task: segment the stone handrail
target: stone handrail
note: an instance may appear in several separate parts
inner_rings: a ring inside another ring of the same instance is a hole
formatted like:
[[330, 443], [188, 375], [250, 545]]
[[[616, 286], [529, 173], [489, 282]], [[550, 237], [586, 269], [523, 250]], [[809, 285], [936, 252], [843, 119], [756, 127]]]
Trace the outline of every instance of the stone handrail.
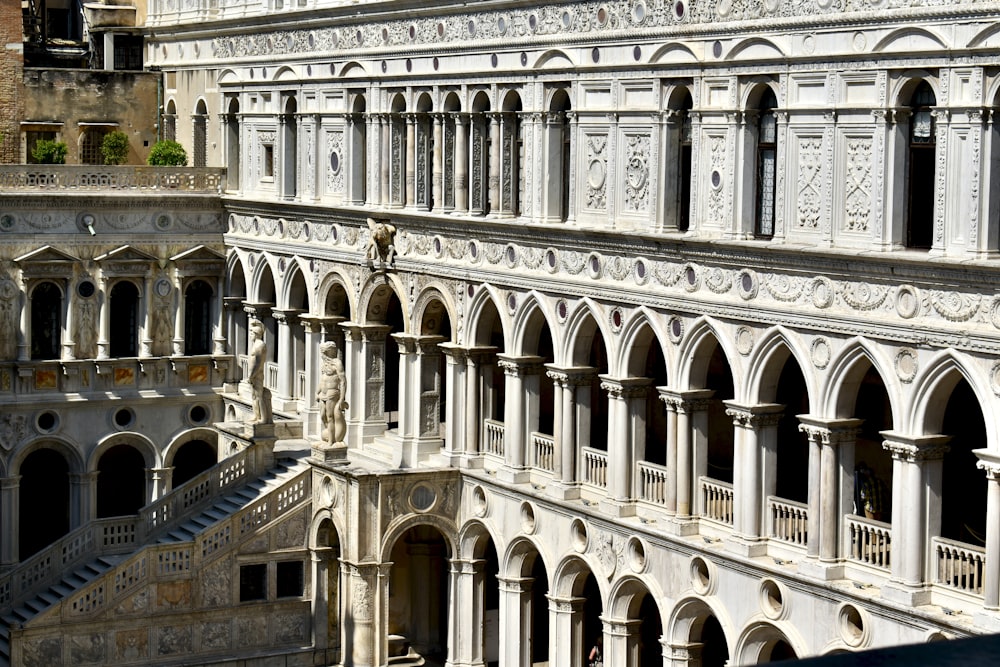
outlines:
[[530, 433], [531, 453], [531, 465], [536, 468], [549, 472], [554, 472], [554, 441], [553, 436], [535, 432]]
[[651, 503], [660, 506], [666, 506], [668, 472], [666, 467], [645, 461], [639, 461], [637, 465], [639, 476], [639, 500]]
[[93, 614], [114, 606], [127, 594], [162, 577], [175, 576], [198, 570], [230, 549], [251, 538], [261, 529], [279, 519], [311, 498], [312, 469], [306, 469], [235, 513], [213, 525], [212, 530], [197, 535], [192, 543], [162, 544], [148, 545], [63, 601], [59, 607], [62, 618], [73, 618]]
[[734, 513], [734, 494], [732, 484], [702, 476], [699, 481], [702, 492], [703, 510], [703, 517], [729, 525], [733, 525]]
[[767, 498], [770, 521], [769, 537], [785, 542], [806, 547], [808, 536], [808, 509], [806, 504], [771, 496]]
[[219, 168], [78, 165], [0, 165], [0, 192], [51, 191], [96, 192], [119, 191], [161, 191], [169, 193], [223, 194], [226, 186], [226, 169]]
[[583, 482], [592, 485], [602, 488], [606, 488], [607, 484], [608, 458], [608, 452], [588, 447], [582, 447]]
[[935, 565], [935, 583], [977, 595], [982, 595], [986, 558], [986, 552], [984, 548], [940, 537], [933, 537], [931, 541], [933, 552], [932, 561]]
[[7, 608], [15, 601], [41, 587], [48, 587], [67, 571], [92, 559], [95, 553], [110, 555], [131, 552], [135, 547], [137, 530], [139, 523], [136, 517], [116, 517], [95, 520], [68, 533], [52, 544], [21, 562], [16, 568], [0, 576], [0, 608]]
[[847, 515], [845, 519], [847, 528], [845, 537], [848, 541], [848, 559], [886, 570], [890, 569], [891, 551], [891, 524], [865, 518], [855, 515]]
[[505, 451], [505, 430], [504, 423], [487, 418], [484, 422], [484, 427], [485, 435], [483, 445], [483, 453], [489, 454], [503, 458]]
[[71, 532], [22, 562], [17, 567], [0, 577], [0, 608], [5, 608], [35, 591], [55, 583], [64, 572], [85, 563], [99, 555], [129, 553], [139, 544], [169, 529], [186, 518], [192, 508], [209, 503], [222, 492], [263, 474], [273, 463], [273, 457], [263, 456], [263, 451], [256, 447], [250, 447], [228, 458], [174, 489], [166, 495], [141, 509], [138, 515], [95, 520]]

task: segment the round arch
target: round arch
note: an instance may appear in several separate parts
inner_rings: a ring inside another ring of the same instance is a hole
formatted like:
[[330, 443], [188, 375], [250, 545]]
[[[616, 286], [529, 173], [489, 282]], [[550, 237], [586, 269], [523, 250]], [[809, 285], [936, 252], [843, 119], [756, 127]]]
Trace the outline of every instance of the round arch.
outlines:
[[588, 298], [584, 298], [575, 305], [564, 326], [565, 336], [563, 356], [566, 363], [575, 363], [587, 357], [595, 334], [599, 332], [604, 340], [606, 358], [610, 360], [612, 355], [608, 345], [609, 335], [602, 324], [603, 320], [595, 303]]
[[[995, 424], [998, 416], [993, 408], [995, 401], [984, 401], [983, 397], [992, 393], [989, 389], [989, 381], [976, 370], [974, 365], [951, 350], [943, 350], [934, 356], [926, 366], [924, 371], [915, 379], [911, 414], [906, 425], [912, 433], [931, 435], [940, 433], [948, 397], [962, 378], [968, 383], [976, 397], [984, 420], [986, 424]], [[997, 450], [996, 428], [987, 428], [987, 439], [986, 448], [993, 451]]]
[[936, 100], [942, 100], [940, 78], [932, 72], [921, 69], [913, 69], [902, 72], [894, 82], [887, 98], [892, 106], [906, 107], [910, 105], [913, 94], [921, 83], [925, 82], [931, 87]]
[[404, 324], [410, 321], [409, 305], [408, 301], [399, 295], [406, 295], [406, 289], [398, 275], [381, 273], [372, 275], [362, 287], [360, 291], [358, 314], [364, 324], [379, 323], [384, 320], [387, 304], [394, 295], [399, 302]]
[[420, 526], [429, 526], [434, 528], [441, 534], [446, 546], [451, 554], [457, 554], [457, 528], [451, 520], [435, 514], [406, 514], [395, 519], [389, 524], [382, 537], [379, 548], [379, 557], [382, 562], [390, 560], [392, 549], [400, 538], [411, 529]]
[[791, 650], [796, 658], [808, 656], [807, 645], [791, 623], [787, 621], [768, 621], [761, 618], [750, 622], [744, 629], [737, 640], [732, 653], [735, 664], [757, 664], [771, 661], [773, 652], [780, 642], [784, 642]]
[[679, 366], [671, 376], [678, 378], [676, 383], [681, 389], [703, 389], [708, 367], [712, 354], [717, 346], [733, 373], [734, 398], [741, 384], [742, 366], [735, 363], [739, 356], [727, 337], [723, 336], [717, 323], [705, 317], [701, 317], [693, 322], [684, 334], [675, 357]]
[[306, 312], [310, 310], [308, 306], [312, 303], [312, 293], [311, 275], [304, 259], [299, 257], [291, 258], [280, 285], [280, 296], [278, 303], [285, 308], [301, 308], [304, 304]]
[[218, 450], [218, 432], [213, 429], [204, 427], [200, 427], [183, 431], [172, 439], [163, 450], [162, 455], [163, 467], [172, 467], [174, 458], [181, 447], [190, 442], [198, 440], [207, 442]]
[[[456, 307], [448, 289], [443, 285], [433, 282], [423, 288], [416, 298], [413, 307], [413, 315], [412, 330], [419, 335], [427, 333], [437, 333], [434, 331], [424, 332], [425, 327], [433, 330], [441, 326], [440, 313], [434, 311], [435, 303], [439, 303], [450, 323], [456, 322]], [[454, 336], [453, 330], [450, 335]]]
[[34, 452], [41, 449], [51, 449], [62, 455], [68, 465], [68, 472], [72, 474], [86, 472], [85, 463], [77, 444], [61, 436], [49, 435], [44, 435], [28, 441], [17, 449], [14, 455], [10, 460], [8, 466], [10, 476], [17, 476], [21, 474], [20, 469], [25, 459]]
[[553, 342], [553, 352], [555, 352], [556, 339], [554, 335], [556, 331], [540, 298], [535, 292], [529, 292], [519, 305], [516, 313], [513, 318], [511, 335], [512, 343], [511, 347], [514, 354], [531, 354], [536, 352], [537, 344], [543, 331], [547, 329]]
[[342, 269], [337, 267], [325, 274], [321, 280], [316, 290], [317, 297], [316, 302], [319, 315], [324, 317], [333, 316], [339, 316], [356, 312], [355, 295], [353, 289], [349, 289], [351, 282]]
[[147, 469], [161, 467], [160, 453], [156, 445], [146, 436], [140, 433], [132, 431], [124, 431], [109, 435], [99, 441], [90, 454], [87, 464], [87, 472], [93, 472], [97, 470], [100, 459], [107, 450], [119, 445], [127, 445], [136, 449], [142, 456]]

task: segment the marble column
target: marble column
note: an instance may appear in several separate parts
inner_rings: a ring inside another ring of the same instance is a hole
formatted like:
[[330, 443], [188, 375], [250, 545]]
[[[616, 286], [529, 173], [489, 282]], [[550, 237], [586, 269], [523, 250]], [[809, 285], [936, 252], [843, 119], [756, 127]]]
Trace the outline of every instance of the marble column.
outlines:
[[163, 467], [161, 468], [152, 468], [146, 469], [147, 488], [146, 501], [147, 504], [155, 501], [169, 493], [172, 488], [172, 477], [173, 467]]
[[[185, 352], [185, 317], [184, 296], [183, 275], [178, 272], [174, 279], [173, 289], [170, 302], [174, 310], [173, 316], [174, 326], [172, 345], [172, 356], [182, 356]], [[148, 333], [148, 328], [144, 326], [143, 331]]]
[[554, 398], [554, 429], [553, 437], [556, 451], [555, 458], [557, 483], [549, 486], [556, 496], [567, 499], [579, 496], [578, 475], [578, 449], [577, 438], [580, 403], [578, 394], [583, 386], [589, 388], [598, 370], [592, 367], [560, 367], [549, 363], [546, 367], [548, 376], [553, 380], [556, 390]]
[[699, 502], [697, 496], [699, 491], [697, 487], [699, 477], [707, 474], [707, 412], [710, 398], [715, 394], [710, 390], [673, 391], [665, 388], [660, 388], [660, 397], [668, 406], [668, 439], [673, 435], [674, 443], [668, 442], [668, 490], [672, 485], [673, 489], [668, 495], [668, 511], [672, 507], [678, 519], [685, 520], [697, 513]]
[[469, 207], [469, 159], [468, 148], [470, 125], [468, 115], [463, 113], [455, 113], [455, 177], [454, 181], [455, 193], [455, 199], [454, 212], [458, 214], [468, 213]]
[[443, 114], [438, 113], [433, 115], [433, 141], [432, 164], [431, 204], [428, 208], [432, 210], [440, 211], [445, 205], [443, 193]]
[[943, 470], [942, 459], [948, 449], [949, 436], [910, 436], [884, 430], [884, 448], [893, 455], [892, 496], [891, 579], [882, 589], [883, 596], [896, 602], [917, 606], [929, 602], [929, 591], [925, 588], [927, 559], [931, 536], [940, 535], [940, 502], [931, 503], [929, 499], [940, 496]]
[[3, 538], [0, 542], [0, 570], [15, 566], [19, 561], [18, 549], [19, 545], [19, 510], [20, 502], [19, 485], [21, 476], [0, 477], [0, 529], [2, 529]]
[[296, 377], [297, 364], [294, 351], [295, 341], [292, 327], [297, 324], [299, 315], [303, 311], [296, 309], [272, 309], [271, 314], [277, 325], [277, 365], [278, 373], [277, 386], [273, 388], [278, 397], [285, 400], [291, 400], [295, 395], [294, 385]]
[[224, 277], [216, 277], [213, 297], [211, 301], [211, 319], [213, 323], [213, 355], [219, 356], [227, 354], [227, 339], [225, 335], [226, 329], [225, 307], [223, 294], [225, 290], [225, 282]]
[[490, 144], [488, 181], [489, 215], [499, 215], [501, 207], [500, 198], [501, 163], [500, 159], [502, 150], [500, 133], [501, 114], [492, 112], [489, 116], [489, 140]]
[[348, 408], [346, 417], [348, 427], [347, 442], [357, 445], [370, 442], [376, 436], [385, 432], [387, 425], [384, 398], [386, 363], [398, 363], [398, 359], [386, 360], [386, 338], [391, 328], [384, 325], [361, 325], [345, 321], [341, 326], [345, 330], [344, 357], [347, 376]]
[[563, 597], [548, 594], [549, 608], [549, 667], [577, 667], [581, 656], [585, 656], [587, 648], [584, 644], [584, 621], [583, 614], [585, 598], [579, 597]]
[[390, 177], [391, 171], [390, 159], [391, 133], [392, 128], [389, 116], [386, 114], [377, 114], [379, 130], [380, 145], [379, 172], [379, 178], [380, 190], [378, 200], [382, 207], [388, 207], [391, 203]]
[[987, 449], [972, 450], [978, 458], [977, 467], [985, 471], [987, 483], [987, 512], [986, 519], [985, 560], [983, 580], [983, 605], [986, 611], [1000, 611], [1000, 455]]
[[409, 208], [414, 207], [416, 199], [415, 181], [416, 175], [416, 114], [405, 114], [406, 131], [405, 156], [404, 160], [405, 166], [404, 170], [405, 176], [405, 206]]
[[497, 354], [498, 364], [505, 374], [505, 464], [499, 475], [507, 482], [518, 482], [527, 480], [526, 454], [529, 432], [527, 397], [527, 382], [530, 375], [537, 375], [543, 371], [542, 358], [535, 356], [514, 356], [503, 354]]
[[483, 643], [484, 639], [484, 572], [486, 561], [478, 559], [451, 559], [450, 564], [450, 599], [448, 607], [448, 641], [449, 655], [445, 667], [484, 667]]
[[808, 491], [808, 523], [807, 556], [829, 563], [836, 562], [839, 557], [838, 546], [840, 531], [840, 518], [844, 512], [845, 499], [853, 499], [853, 447], [862, 422], [856, 419], [820, 419], [805, 415], [799, 415], [800, 424], [799, 430], [806, 434], [809, 442]]
[[[107, 279], [102, 273], [98, 278], [98, 292], [97, 296], [98, 308], [99, 332], [97, 344], [97, 359], [110, 359], [110, 314], [108, 284]], [[25, 334], [26, 339], [30, 341], [30, 327], [28, 319], [28, 307], [22, 310], [22, 330]], [[19, 355], [19, 360], [28, 360], [29, 348], [26, 343], [21, 350], [23, 358]]]
[[613, 378], [601, 375], [601, 388], [607, 392], [609, 404], [608, 417], [608, 463], [607, 498], [601, 502], [605, 508], [619, 516], [631, 516], [635, 513], [633, 479], [637, 450], [645, 444], [645, 412], [647, 391], [652, 381], [648, 378]]
[[604, 664], [608, 666], [620, 666], [624, 667], [638, 664], [639, 658], [639, 633], [642, 620], [609, 619], [602, 616], [604, 628]]
[[506, 666], [524, 666], [531, 665], [531, 652], [532, 614], [539, 610], [532, 610], [532, 586], [535, 581], [531, 578], [512, 578], [498, 577], [500, 598], [499, 635], [501, 639], [499, 650], [499, 664]]
[[762, 555], [765, 545], [762, 541], [764, 500], [766, 493], [765, 467], [774, 467], [773, 454], [775, 429], [784, 409], [784, 405], [768, 404], [748, 406], [732, 401], [725, 401], [727, 415], [733, 418], [734, 428], [734, 538], [731, 542], [737, 551], [746, 555]]

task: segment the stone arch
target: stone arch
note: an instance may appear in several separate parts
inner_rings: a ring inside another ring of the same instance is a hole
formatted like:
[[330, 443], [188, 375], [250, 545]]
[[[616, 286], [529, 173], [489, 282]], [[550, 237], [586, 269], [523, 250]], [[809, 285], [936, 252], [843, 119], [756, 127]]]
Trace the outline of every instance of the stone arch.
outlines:
[[374, 323], [384, 321], [386, 307], [392, 296], [396, 296], [402, 310], [402, 317], [404, 324], [410, 322], [409, 306], [408, 301], [399, 295], [406, 295], [406, 289], [397, 275], [373, 274], [363, 286], [360, 293], [358, 315], [363, 323]]
[[431, 96], [428, 92], [424, 91], [418, 94], [415, 105], [415, 111], [419, 113], [430, 113], [433, 109], [433, 104]]
[[349, 317], [351, 313], [356, 312], [355, 294], [351, 286], [351, 281], [342, 268], [337, 267], [332, 269], [324, 275], [319, 284], [316, 291], [317, 296], [315, 308], [319, 315], [324, 317], [333, 316], [342, 316]]
[[926, 82], [931, 88], [938, 103], [942, 103], [942, 91], [939, 77], [933, 72], [922, 69], [911, 69], [901, 73], [894, 83], [891, 92], [887, 95], [889, 105], [894, 106], [909, 106], [913, 94], [921, 83]]
[[163, 467], [172, 467], [174, 458], [181, 447], [189, 442], [200, 440], [206, 442], [215, 447], [218, 453], [218, 433], [215, 429], [203, 427], [199, 427], [184, 431], [173, 438], [163, 450], [161, 455], [162, 459]]
[[446, 112], [458, 112], [462, 110], [461, 100], [458, 94], [454, 91], [448, 91], [445, 96], [442, 102], [442, 110]]
[[430, 526], [438, 530], [442, 536], [450, 554], [457, 554], [457, 530], [455, 525], [450, 519], [434, 514], [406, 514], [392, 520], [383, 535], [379, 547], [379, 557], [381, 561], [389, 561], [392, 550], [398, 540], [410, 529], [421, 525]]
[[[528, 350], [529, 345], [534, 345], [546, 327], [552, 336], [556, 331], [551, 321], [547, 310], [544, 306], [538, 294], [531, 292], [526, 295], [519, 305], [513, 318], [511, 335], [513, 352], [517, 354], [532, 354], [536, 350]], [[553, 335], [553, 345], [555, 345], [555, 336]]]
[[405, 96], [402, 92], [397, 92], [390, 97], [390, 108], [392, 113], [402, 113], [407, 111], [407, 101]]
[[494, 327], [494, 316], [504, 334], [502, 344], [498, 346], [501, 350], [506, 349], [510, 331], [509, 321], [500, 306], [502, 300], [491, 285], [483, 284], [469, 300], [467, 307], [467, 319], [469, 324], [465, 328], [467, 338], [466, 345], [486, 345], [490, 344], [491, 333]]
[[218, 76], [217, 81], [219, 85], [230, 85], [237, 84], [241, 81], [239, 76], [232, 68], [226, 68], [221, 70]]
[[328, 508], [321, 508], [311, 516], [307, 539], [308, 543], [308, 548], [315, 549], [319, 546], [321, 546], [320, 539], [324, 523], [329, 522], [333, 527], [337, 540], [341, 544], [345, 543], [341, 537], [347, 533], [340, 516]]
[[664, 618], [664, 611], [660, 605], [662, 594], [654, 579], [650, 578], [648, 582], [636, 575], [629, 574], [618, 579], [610, 589], [608, 597], [608, 608], [615, 619], [629, 619], [636, 618], [639, 610], [642, 597], [647, 594], [653, 598], [661, 618]]
[[234, 295], [233, 292], [239, 292], [234, 296], [242, 296], [246, 299], [247, 277], [245, 262], [237, 250], [232, 249], [227, 258], [227, 266], [226, 270], [227, 282], [227, 295]]
[[686, 597], [678, 601], [674, 607], [664, 628], [664, 636], [669, 637], [672, 645], [682, 645], [700, 642], [708, 619], [713, 617], [717, 623], [725, 640], [727, 656], [731, 665], [735, 662], [732, 658], [736, 631], [724, 605], [714, 598]]
[[791, 623], [787, 621], [768, 621], [761, 619], [757, 619], [750, 622], [744, 629], [737, 640], [732, 653], [735, 664], [757, 664], [771, 661], [772, 652], [779, 642], [785, 642], [791, 649], [797, 658], [801, 658], [807, 655], [807, 645]]
[[28, 441], [23, 445], [19, 446], [10, 460], [8, 465], [9, 475], [14, 476], [20, 475], [20, 468], [27, 456], [40, 449], [51, 449], [62, 455], [67, 462], [69, 473], [82, 473], [88, 471], [77, 444], [61, 436], [45, 435]]
[[774, 396], [782, 370], [790, 357], [795, 361], [806, 380], [806, 386], [810, 396], [810, 413], [814, 413], [819, 408], [814, 405], [817, 392], [814, 386], [815, 377], [805, 373], [812, 365], [803, 362], [810, 357], [802, 348], [800, 339], [781, 326], [768, 331], [756, 345], [749, 361], [747, 383], [744, 389], [746, 400], [752, 403], [774, 402]]
[[312, 301], [311, 284], [311, 273], [306, 266], [302, 266], [307, 262], [302, 257], [287, 258], [288, 265], [281, 283], [279, 304], [286, 308], [304, 308], [307, 312], [310, 310], [309, 305]]
[[489, 91], [485, 90], [475, 90], [470, 92], [472, 96], [471, 113], [479, 113], [489, 111], [492, 107], [492, 99]]
[[551, 112], [564, 112], [572, 109], [572, 101], [570, 95], [571, 90], [565, 85], [555, 85], [546, 89], [545, 93], [547, 98], [546, 103], [546, 108]]
[[478, 559], [482, 557], [487, 545], [491, 540], [494, 545], [501, 545], [500, 535], [484, 521], [480, 519], [470, 519], [459, 530], [457, 541], [459, 545], [459, 550], [456, 555], [461, 558], [466, 559], [471, 558]]
[[441, 330], [442, 320], [440, 311], [435, 312], [434, 302], [440, 303], [443, 308], [444, 314], [450, 324], [448, 333], [453, 337], [456, 321], [456, 307], [451, 296], [451, 291], [441, 284], [433, 283], [425, 287], [417, 296], [413, 308], [413, 317], [412, 328], [413, 332], [419, 335], [435, 335]]
[[[272, 257], [267, 253], [263, 253], [257, 256], [258, 260], [252, 271], [251, 286], [252, 301], [260, 303], [269, 303], [276, 304], [277, 284], [275, 277], [275, 272], [271, 264]], [[265, 282], [269, 278], [269, 283]]]
[[739, 41], [724, 57], [725, 60], [734, 60], [738, 58], [747, 59], [755, 59], [786, 58], [787, 56], [781, 47], [773, 41], [768, 39], [757, 37], [752, 37]]
[[669, 349], [663, 346], [662, 341], [665, 337], [660, 326], [664, 318], [656, 317], [654, 313], [643, 307], [634, 312], [624, 325], [618, 336], [620, 343], [619, 355], [615, 364], [622, 374], [626, 374], [631, 377], [639, 377], [643, 375], [646, 357], [651, 346], [658, 345], [665, 362], [668, 358]]
[[[978, 373], [968, 359], [963, 360], [958, 354], [951, 350], [943, 350], [934, 356], [914, 383], [914, 389], [911, 415], [906, 426], [914, 434], [935, 434], [940, 433], [946, 407], [952, 391], [961, 379], [966, 380], [977, 398], [985, 424], [996, 424], [999, 415], [993, 409], [995, 401], [988, 400], [984, 401], [983, 396], [990, 396], [989, 381]], [[995, 426], [987, 429], [987, 448], [996, 452], [998, 446]]]
[[[552, 589], [556, 595], [563, 597], [577, 597], [582, 594], [584, 581], [588, 575], [599, 571], [584, 555], [570, 554], [558, 563], [552, 575], [553, 584]], [[601, 594], [601, 602], [603, 607], [609, 598], [607, 580], [603, 577], [599, 577], [595, 575]]]
[[745, 89], [741, 109], [757, 109], [765, 93], [766, 88], [770, 90], [776, 100], [779, 107], [786, 102], [780, 95], [780, 87], [774, 78], [765, 76], [756, 76], [751, 79]]
[[610, 337], [604, 327], [603, 320], [595, 303], [588, 298], [584, 298], [575, 305], [564, 326], [565, 334], [565, 344], [564, 357], [568, 363], [574, 363], [578, 360], [586, 357], [595, 334], [599, 332], [605, 343], [605, 351], [607, 358], [611, 360], [611, 352], [608, 345]]
[[694, 97], [692, 87], [689, 83], [685, 82], [667, 86], [663, 98], [663, 106], [667, 109], [689, 109]]
[[878, 348], [865, 338], [857, 337], [852, 339], [838, 352], [828, 366], [822, 394], [818, 398], [818, 408], [820, 414], [838, 418], [846, 418], [853, 415], [859, 383], [870, 365], [878, 375], [886, 387], [893, 415], [900, 415], [900, 393], [896, 373], [890, 372], [891, 362], [885, 358]]
[[100, 440], [91, 452], [87, 462], [87, 471], [92, 472], [97, 470], [98, 463], [102, 455], [109, 449], [118, 445], [130, 445], [142, 454], [146, 468], [154, 468], [161, 467], [161, 461], [159, 449], [149, 438], [140, 433], [132, 431], [125, 431], [112, 434]]
[[739, 358], [729, 339], [722, 335], [717, 323], [705, 317], [701, 317], [690, 325], [678, 347], [677, 353], [674, 357], [680, 365], [684, 363], [672, 373], [672, 377], [677, 377], [677, 386], [687, 389], [696, 389], [703, 388], [709, 362], [713, 351], [717, 345], [733, 372], [734, 396], [740, 385], [736, 372], [741, 368], [734, 362]]
[[550, 572], [541, 545], [532, 537], [522, 535], [509, 543], [501, 558], [501, 576], [515, 578], [529, 576], [536, 558], [541, 559], [547, 573]]
[[561, 50], [555, 49], [551, 49], [541, 54], [535, 61], [532, 66], [533, 69], [550, 69], [575, 68], [577, 65], [567, 53]]
[[288, 66], [281, 66], [276, 69], [272, 77], [272, 81], [293, 81], [299, 78], [294, 69]]
[[343, 65], [340, 71], [339, 76], [343, 78], [361, 78], [368, 77], [369, 73], [365, 67], [358, 61], [350, 61]]
[[936, 32], [929, 29], [915, 26], [908, 26], [891, 31], [875, 44], [871, 49], [872, 53], [887, 52], [906, 52], [910, 53], [925, 50], [951, 49], [944, 37]]
[[652, 54], [649, 59], [650, 64], [683, 63], [694, 63], [698, 62], [698, 58], [691, 48], [686, 45], [675, 42], [671, 42], [663, 45]]

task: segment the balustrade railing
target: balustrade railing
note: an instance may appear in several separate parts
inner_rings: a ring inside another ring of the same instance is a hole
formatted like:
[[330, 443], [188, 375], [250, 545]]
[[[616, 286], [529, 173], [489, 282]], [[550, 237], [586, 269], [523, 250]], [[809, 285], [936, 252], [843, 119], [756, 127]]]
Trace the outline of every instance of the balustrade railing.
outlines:
[[166, 495], [141, 509], [138, 515], [94, 520], [64, 536], [43, 550], [24, 560], [15, 568], [0, 577], [0, 607], [4, 607], [33, 591], [55, 582], [64, 573], [100, 555], [128, 553], [150, 538], [168, 529], [188, 516], [190, 511], [200, 505], [206, 505], [225, 491], [265, 473], [273, 458], [262, 454], [261, 448], [251, 447], [237, 453], [179, 486]]
[[699, 482], [702, 495], [704, 517], [716, 521], [729, 525], [733, 525], [733, 501], [734, 497], [732, 484], [704, 477], [700, 477]]
[[100, 192], [112, 190], [139, 191], [157, 191], [208, 194], [223, 194], [226, 182], [226, 170], [220, 168], [76, 165], [0, 165], [0, 192], [15, 191], [46, 191]]
[[281, 518], [311, 496], [311, 469], [307, 468], [286, 482], [235, 513], [215, 524], [212, 529], [196, 535], [193, 544], [159, 544], [147, 546], [103, 574], [65, 600], [61, 607], [64, 617], [78, 617], [97, 613], [114, 606], [125, 596], [140, 586], [165, 576], [181, 574], [196, 567], [203, 567], [226, 548], [252, 538], [258, 531]]
[[796, 545], [806, 546], [808, 538], [808, 510], [806, 504], [770, 496], [767, 501], [770, 523], [769, 537]]
[[490, 419], [484, 420], [484, 432], [483, 453], [503, 458], [505, 451], [505, 423]]
[[986, 556], [985, 549], [945, 538], [935, 537], [931, 540], [933, 552], [933, 562], [935, 566], [935, 583], [977, 595], [982, 595]]
[[886, 570], [890, 569], [891, 551], [891, 524], [873, 520], [854, 515], [847, 515], [845, 519], [847, 528], [849, 559]]
[[555, 454], [553, 437], [535, 432], [530, 433], [531, 453], [531, 459], [530, 463], [533, 467], [550, 472], [554, 472]]
[[607, 487], [608, 455], [606, 451], [583, 447], [582, 450], [582, 480], [584, 483], [603, 488]]
[[264, 386], [268, 389], [274, 391], [278, 389], [278, 382], [279, 370], [277, 362], [265, 362], [264, 375]]
[[660, 506], [666, 506], [667, 486], [667, 467], [644, 461], [639, 461], [637, 465], [639, 476], [639, 499]]

